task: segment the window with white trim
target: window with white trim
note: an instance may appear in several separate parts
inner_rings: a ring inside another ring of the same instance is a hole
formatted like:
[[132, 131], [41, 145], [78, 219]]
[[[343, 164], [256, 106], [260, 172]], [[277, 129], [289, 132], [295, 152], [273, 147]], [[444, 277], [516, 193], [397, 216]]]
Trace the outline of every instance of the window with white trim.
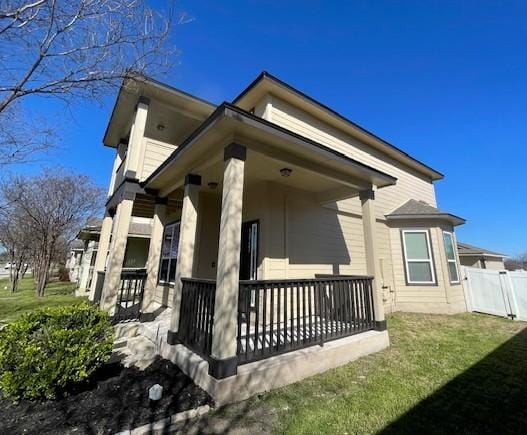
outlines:
[[436, 283], [429, 232], [426, 230], [418, 230], [402, 230], [403, 248], [405, 266], [407, 281], [410, 284], [434, 284]]
[[179, 239], [180, 223], [179, 221], [165, 226], [162, 242], [160, 267], [158, 280], [162, 283], [175, 283], [175, 276]]
[[443, 237], [446, 255], [449, 275], [450, 281], [452, 283], [459, 283], [459, 276], [457, 262], [455, 252], [455, 245], [453, 235], [452, 233], [444, 231], [443, 233]]

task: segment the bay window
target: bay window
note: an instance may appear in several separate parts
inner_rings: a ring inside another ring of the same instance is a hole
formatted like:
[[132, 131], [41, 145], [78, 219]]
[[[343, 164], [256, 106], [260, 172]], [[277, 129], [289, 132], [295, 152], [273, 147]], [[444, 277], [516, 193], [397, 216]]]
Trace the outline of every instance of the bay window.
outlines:
[[408, 284], [422, 284], [426, 285], [435, 284], [436, 280], [429, 232], [425, 229], [415, 229], [410, 230], [402, 230], [402, 237], [404, 258], [406, 275]]

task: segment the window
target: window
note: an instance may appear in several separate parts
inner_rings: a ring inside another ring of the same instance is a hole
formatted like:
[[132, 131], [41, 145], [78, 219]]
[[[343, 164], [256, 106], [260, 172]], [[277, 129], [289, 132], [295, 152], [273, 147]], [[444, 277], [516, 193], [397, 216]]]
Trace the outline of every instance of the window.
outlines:
[[429, 232], [426, 230], [403, 230], [402, 232], [404, 257], [407, 280], [408, 284], [435, 284], [435, 274], [434, 270]]
[[175, 283], [175, 276], [177, 257], [179, 238], [180, 222], [176, 222], [165, 226], [162, 243], [161, 260], [159, 274], [159, 282], [166, 283]]
[[443, 232], [443, 237], [446, 254], [447, 260], [448, 269], [450, 281], [452, 283], [459, 283], [459, 277], [456, 258], [455, 253], [455, 247], [453, 236], [453, 234], [449, 232]]

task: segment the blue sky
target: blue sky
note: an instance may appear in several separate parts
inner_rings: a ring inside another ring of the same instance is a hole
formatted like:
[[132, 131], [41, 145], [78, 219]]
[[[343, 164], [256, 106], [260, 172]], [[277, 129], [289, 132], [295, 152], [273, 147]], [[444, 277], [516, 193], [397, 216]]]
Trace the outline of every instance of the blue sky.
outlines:
[[[181, 53], [177, 66], [169, 77], [158, 77], [175, 86], [216, 103], [231, 99], [263, 70], [269, 71], [445, 174], [445, 179], [435, 183], [439, 207], [466, 218], [469, 222], [458, 229], [458, 239], [510, 254], [527, 251], [527, 73], [527, 1], [465, 1], [363, 1], [256, 1], [179, 1], [178, 6], [194, 19], [176, 29], [175, 41]], [[61, 105], [48, 100], [31, 102], [33, 106], [60, 121], [61, 148], [48, 158], [47, 164], [59, 164], [94, 177], [99, 184], [107, 186], [113, 160], [113, 150], [103, 147], [101, 141], [115, 96], [111, 95], [102, 106], [86, 102], [65, 111]], [[15, 169], [26, 171], [38, 170], [38, 165]]]

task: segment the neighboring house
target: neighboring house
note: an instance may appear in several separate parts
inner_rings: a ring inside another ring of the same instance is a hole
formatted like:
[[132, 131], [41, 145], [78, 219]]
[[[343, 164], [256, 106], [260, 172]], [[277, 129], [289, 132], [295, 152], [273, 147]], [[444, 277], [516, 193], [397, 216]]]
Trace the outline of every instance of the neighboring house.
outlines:
[[[220, 403], [292, 382], [385, 347], [389, 344], [384, 312], [398, 310], [449, 313], [465, 311], [454, 229], [465, 220], [437, 208], [434, 183], [444, 175], [269, 74], [263, 73], [231, 102], [217, 106], [149, 78], [127, 79], [122, 85], [104, 137], [104, 144], [117, 150], [101, 232], [90, 297], [119, 319], [141, 315], [143, 319], [153, 318], [163, 307], [170, 322], [158, 352], [174, 361]], [[123, 272], [134, 217], [153, 219], [145, 274]]]
[[504, 270], [505, 268], [504, 260], [506, 255], [491, 251], [464, 243], [458, 242], [457, 245], [459, 259], [462, 266], [472, 267], [485, 269]]
[[69, 281], [72, 282], [78, 282], [79, 276], [79, 271], [83, 253], [84, 249], [84, 243], [80, 240], [73, 240], [70, 245], [70, 251], [66, 260], [65, 266], [68, 271]]
[[[79, 263], [78, 280], [79, 285], [77, 295], [82, 296], [89, 294], [92, 285], [102, 223], [102, 219], [96, 218], [90, 218], [86, 224], [81, 230], [77, 236], [76, 242], [82, 241], [82, 256]], [[128, 235], [127, 244], [125, 255], [123, 262], [123, 270], [128, 271], [142, 270], [145, 269], [148, 256], [148, 250], [151, 227], [151, 219], [140, 217], [132, 217]]]

